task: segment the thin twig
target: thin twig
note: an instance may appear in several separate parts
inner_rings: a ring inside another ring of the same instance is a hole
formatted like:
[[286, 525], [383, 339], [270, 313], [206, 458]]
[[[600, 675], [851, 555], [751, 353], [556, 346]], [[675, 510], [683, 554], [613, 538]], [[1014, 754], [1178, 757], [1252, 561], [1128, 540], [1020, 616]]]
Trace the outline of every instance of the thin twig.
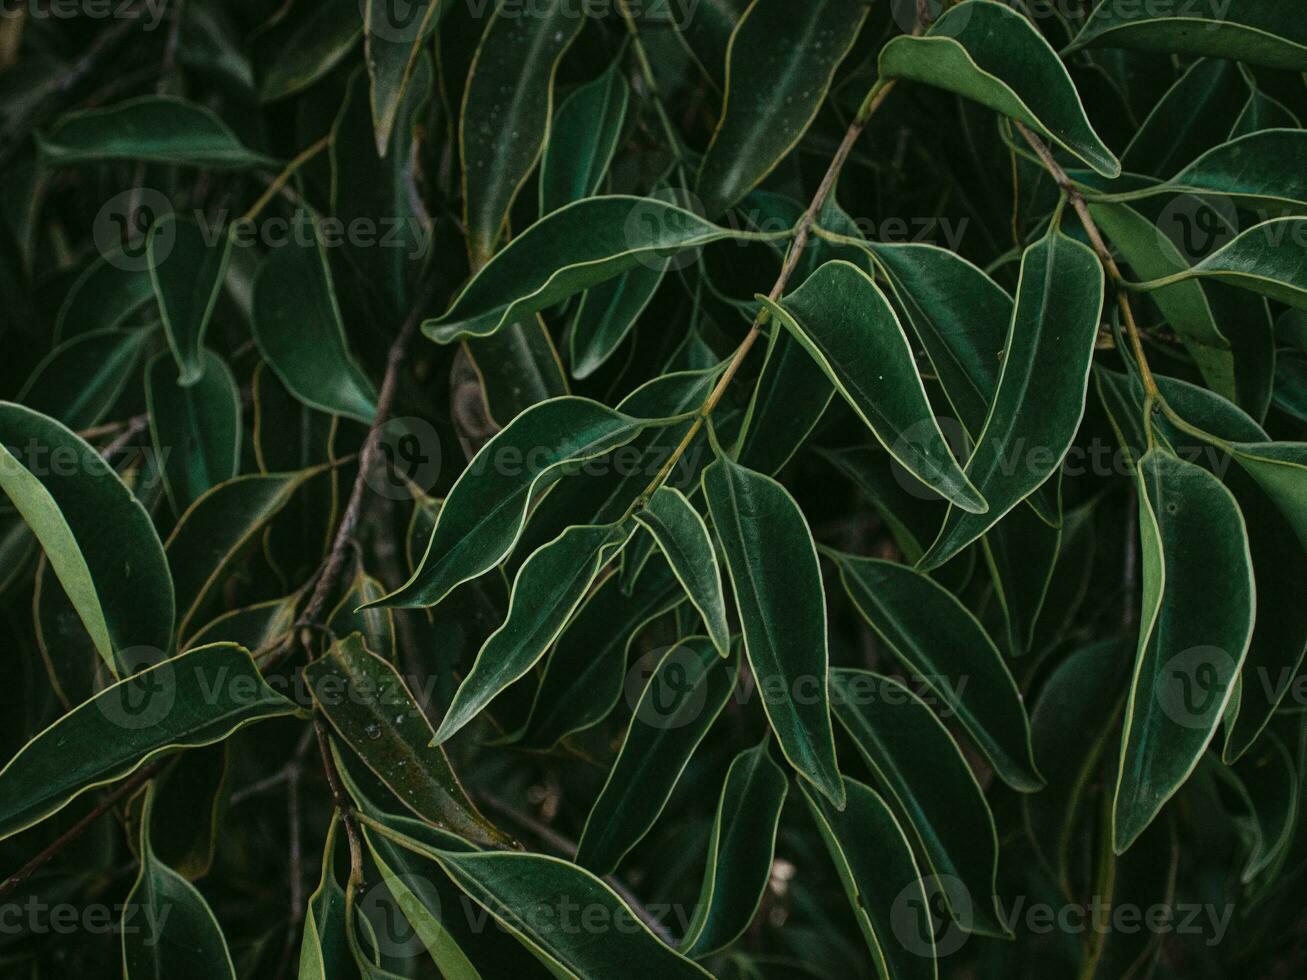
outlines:
[[341, 780], [332, 756], [325, 722], [320, 715], [314, 718], [314, 728], [329, 788], [336, 808], [346, 831], [351, 860], [351, 883], [357, 883], [363, 881], [362, 841], [351, 799]]

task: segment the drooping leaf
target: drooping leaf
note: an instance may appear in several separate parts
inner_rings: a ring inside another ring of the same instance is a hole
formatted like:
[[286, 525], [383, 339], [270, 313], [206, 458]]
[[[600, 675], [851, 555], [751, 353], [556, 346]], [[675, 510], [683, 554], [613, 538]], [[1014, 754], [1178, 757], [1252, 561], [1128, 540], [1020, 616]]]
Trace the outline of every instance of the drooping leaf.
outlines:
[[1122, 738], [1120, 764], [1113, 809], [1113, 838], [1115, 853], [1124, 854], [1193, 771], [1224, 712], [1249, 644], [1253, 625], [1254, 590], [1246, 530], [1234, 498], [1211, 473], [1159, 450], [1152, 450], [1141, 459], [1138, 470], [1143, 594], [1139, 645]]
[[1216, 59], [1198, 59], [1171, 87], [1143, 121], [1121, 158], [1123, 168], [1127, 173], [1169, 178], [1185, 164], [1220, 143], [1224, 134], [1218, 122], [1227, 118], [1233, 119], [1246, 103], [1250, 87], [1238, 64]]
[[401, 6], [382, 0], [366, 0], [364, 7], [364, 51], [370, 83], [370, 98], [377, 154], [386, 156], [401, 103], [410, 82], [424, 42], [428, 39], [443, 6], [442, 0], [421, 0]]
[[629, 334], [663, 282], [668, 265], [664, 263], [636, 267], [617, 277], [589, 289], [580, 301], [570, 327], [569, 340], [569, 360], [573, 377], [582, 380], [592, 375], [609, 360]]
[[[195, 221], [178, 219], [175, 215], [162, 215], [151, 226], [146, 240], [150, 276], [165, 332], [179, 371], [178, 383], [183, 386], [195, 385], [204, 373], [204, 338], [225, 277], [233, 241], [232, 235], [216, 229], [207, 230]], [[214, 233], [218, 236], [216, 241], [208, 240]]]
[[300, 978], [304, 980], [328, 980], [356, 975], [346, 939], [346, 896], [336, 877], [334, 865], [340, 818], [334, 815], [327, 832], [318, 887], [309, 897], [306, 905], [298, 966]]
[[364, 11], [357, 0], [324, 0], [313, 4], [297, 3], [285, 4], [248, 40], [257, 74], [257, 95], [261, 102], [273, 102], [303, 91], [332, 71], [355, 47], [362, 33]]
[[622, 60], [620, 54], [602, 75], [578, 88], [561, 104], [552, 122], [540, 172], [540, 214], [546, 215], [566, 205], [599, 193], [617, 149], [625, 123], [631, 91], [621, 70]]
[[953, 91], [1034, 128], [1108, 178], [1121, 173], [1120, 163], [1094, 131], [1074, 85], [1061, 60], [1024, 14], [993, 0], [971, 0], [951, 7], [921, 36], [897, 36], [882, 48], [879, 64], [881, 78], [905, 78]]
[[745, 419], [736, 458], [743, 465], [767, 475], [778, 473], [806, 440], [826, 411], [834, 396], [835, 389], [820, 366], [797, 339], [778, 324], [772, 331], [766, 359]]
[[844, 801], [834, 743], [827, 686], [828, 661], [826, 605], [820, 568], [809, 527], [799, 506], [780, 483], [721, 457], [703, 472], [703, 487], [715, 530], [723, 550], [742, 625], [745, 649], [769, 721], [788, 762], [839, 807]]
[[468, 797], [443, 750], [432, 744], [433, 731], [394, 666], [365, 649], [361, 635], [355, 632], [332, 646], [328, 653], [304, 668], [316, 704], [345, 742], [406, 806], [429, 823], [478, 844], [504, 845], [509, 839], [485, 819]]
[[[1267, 129], [1247, 134], [1209, 149], [1169, 180], [1146, 193], [1219, 194], [1239, 201], [1250, 209], [1297, 207], [1307, 205], [1307, 180], [1293, 162], [1307, 152], [1307, 135], [1301, 129]], [[1121, 197], [1144, 197], [1144, 190]]]
[[864, 0], [815, 0], [797, 7], [786, 0], [754, 0], [734, 27], [728, 48], [725, 104], [699, 173], [696, 188], [708, 215], [716, 217], [735, 204], [764, 179], [801, 139], [820, 109], [837, 68], [852, 47], [869, 9]]
[[148, 328], [125, 330], [109, 328], [76, 334], [52, 350], [37, 366], [16, 398], [27, 408], [49, 416], [75, 431], [91, 429], [106, 417], [136, 375], [136, 369], [153, 331]]
[[1030, 649], [1034, 632], [1053, 575], [1062, 534], [1061, 529], [1048, 526], [1030, 507], [1016, 507], [986, 534], [983, 540], [985, 555], [994, 580], [996, 596], [1002, 608], [1007, 628], [1007, 650], [1014, 655], [1024, 654]]
[[851, 263], [836, 261], [822, 266], [797, 290], [775, 304], [759, 297], [816, 361], [875, 436], [909, 472], [949, 500], [971, 513], [985, 513], [986, 501], [966, 477], [939, 429], [902, 328], [890, 305], [869, 276]]
[[45, 555], [109, 669], [116, 674], [122, 669], [121, 650], [146, 646], [162, 653], [171, 648], [175, 608], [173, 582], [160, 540], [146, 511], [114, 472], [89, 445], [60, 423], [17, 404], [0, 403], [0, 487], [40, 542]]
[[85, 791], [125, 777], [158, 756], [177, 749], [213, 744], [252, 722], [295, 712], [296, 706], [266, 685], [246, 650], [233, 644], [215, 644], [195, 649], [155, 665], [110, 686], [64, 716], [29, 741], [0, 773], [0, 837], [7, 837], [53, 815]]
[[198, 880], [209, 873], [215, 859], [228, 787], [228, 745], [224, 742], [187, 750], [179, 754], [153, 783], [151, 846], [159, 859], [189, 881]]

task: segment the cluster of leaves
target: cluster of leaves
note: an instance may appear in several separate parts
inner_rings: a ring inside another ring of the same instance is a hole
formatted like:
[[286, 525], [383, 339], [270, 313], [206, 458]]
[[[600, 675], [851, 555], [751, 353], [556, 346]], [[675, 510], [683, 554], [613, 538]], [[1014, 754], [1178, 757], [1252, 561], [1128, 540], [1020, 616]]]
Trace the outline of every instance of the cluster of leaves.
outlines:
[[915, 0], [185, 0], [37, 3], [0, 19], [0, 490], [0, 603], [6, 641], [0, 819], [0, 969], [6, 976], [299, 977], [1158, 977], [1291, 976], [1305, 968], [1300, 790], [1307, 766], [1307, 218], [1307, 20], [1285, 0], [1102, 0], [1101, 4]]

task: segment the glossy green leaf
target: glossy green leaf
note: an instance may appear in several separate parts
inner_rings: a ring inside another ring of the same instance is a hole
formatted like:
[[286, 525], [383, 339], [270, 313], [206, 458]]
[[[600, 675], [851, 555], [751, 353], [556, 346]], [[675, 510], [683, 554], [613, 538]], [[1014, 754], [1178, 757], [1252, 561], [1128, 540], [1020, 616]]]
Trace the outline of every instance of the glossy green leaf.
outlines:
[[246, 148], [219, 117], [201, 105], [171, 97], [148, 95], [107, 106], [70, 113], [39, 141], [42, 161], [57, 166], [116, 160], [139, 161], [220, 169], [241, 169], [272, 164], [271, 160]]
[[602, 75], [576, 89], [560, 106], [553, 120], [540, 171], [540, 212], [543, 216], [566, 205], [598, 193], [602, 187], [620, 140], [626, 119], [630, 90], [622, 70], [622, 58], [620, 54]]
[[297, 975], [304, 980], [334, 980], [338, 977], [349, 977], [353, 969], [352, 958], [346, 939], [346, 896], [335, 875], [334, 863], [340, 824], [339, 817], [334, 816], [329, 827], [321, 863], [321, 871], [317, 889], [309, 896], [305, 911]]
[[476, 275], [442, 316], [423, 322], [424, 333], [441, 344], [468, 337], [484, 337], [641, 265], [660, 264], [671, 255], [730, 237], [750, 237], [716, 225], [681, 207], [652, 198], [612, 195], [584, 199], [549, 214], [517, 236]]
[[632, 720], [607, 779], [586, 820], [577, 851], [576, 862], [600, 874], [611, 873], [634, 846], [649, 832], [660, 816], [688, 763], [732, 694], [738, 675], [739, 659], [723, 664], [712, 643], [702, 636], [681, 641], [666, 652], [656, 665], [633, 711]]
[[0, 837], [7, 837], [56, 813], [83, 792], [125, 777], [158, 756], [178, 749], [217, 743], [248, 724], [297, 711], [295, 705], [271, 689], [262, 679], [247, 650], [232, 644], [216, 644], [198, 648], [157, 664], [107, 688], [39, 733], [0, 771]]
[[315, 229], [312, 244], [291, 243], [274, 250], [261, 264], [255, 281], [253, 331], [261, 354], [291, 392], [309, 407], [370, 423], [376, 407], [376, 389], [351, 356], [325, 250]]
[[123, 906], [122, 933], [123, 973], [125, 980], [168, 980], [180, 976], [202, 980], [235, 980], [236, 973], [225, 938], [213, 912], [197, 889], [176, 871], [162, 862], [155, 854], [150, 841], [151, 818], [156, 791], [152, 788], [147, 792], [141, 818], [139, 842], [140, 870]]
[[1307, 71], [1307, 31], [1293, 10], [1274, 0], [1238, 0], [1232, 3], [1219, 3], [1215, 0], [1139, 4], [1126, 0], [1102, 0], [1074, 39], [1068, 52], [1088, 47], [1116, 47], [1151, 52], [1168, 52], [1224, 58], [1293, 71]]
[[926, 569], [936, 568], [976, 539], [1054, 474], [1074, 439], [1083, 416], [1089, 373], [1103, 305], [1104, 270], [1092, 250], [1055, 230], [1024, 252], [1014, 314], [994, 402], [965, 471], [969, 480], [990, 504], [989, 511], [979, 515], [951, 508], [937, 539], [919, 564]]
[[249, 45], [258, 74], [258, 99], [263, 102], [272, 102], [301, 92], [324, 77], [354, 49], [362, 33], [364, 11], [358, 0], [323, 0], [314, 4], [294, 3], [281, 6], [266, 24], [250, 38]]
[[178, 219], [175, 215], [163, 215], [151, 226], [146, 240], [150, 276], [165, 331], [179, 370], [178, 382], [185, 387], [197, 383], [204, 372], [204, 338], [226, 274], [233, 238], [222, 230], [202, 227], [198, 222]]
[[771, 332], [766, 360], [753, 395], [735, 456], [741, 464], [767, 475], [773, 475], [781, 470], [805, 442], [826, 411], [834, 397], [835, 389], [820, 366], [792, 334], [778, 325]]
[[1141, 124], [1121, 158], [1123, 168], [1127, 173], [1169, 178], [1188, 162], [1221, 143], [1224, 133], [1218, 122], [1236, 117], [1246, 103], [1250, 92], [1248, 82], [1238, 64], [1216, 59], [1198, 59], [1169, 89]]
[[510, 554], [522, 531], [530, 501], [560, 477], [566, 464], [586, 461], [635, 439], [650, 423], [581, 398], [558, 398], [528, 409], [483, 447], [450, 490], [419, 568], [408, 582], [383, 600], [384, 604], [408, 608], [435, 605], [457, 585], [489, 570]]
[[579, 380], [590, 377], [611, 358], [634, 328], [638, 319], [648, 306], [664, 279], [668, 266], [665, 262], [648, 267], [639, 266], [588, 290], [580, 301], [570, 326], [569, 343], [569, 360], [573, 376]]
[[214, 863], [228, 789], [228, 743], [223, 742], [181, 752], [154, 781], [151, 846], [159, 859], [189, 881], [198, 880], [209, 873]]
[[864, 784], [845, 778], [843, 782], [849, 805], [840, 812], [825, 799], [814, 796], [801, 782], [799, 787], [841, 878], [851, 908], [870, 954], [877, 977], [904, 980], [938, 977], [934, 939], [939, 933], [925, 883], [904, 830], [882, 798]]
[[[126, 321], [153, 301], [153, 292], [141, 244], [131, 242], [132, 229], [126, 222], [115, 226], [116, 235], [121, 236], [121, 249], [99, 257], [88, 265], [73, 283], [57, 315], [54, 336], [56, 340], [66, 340], [79, 334], [122, 326]], [[133, 254], [137, 257], [134, 262], [130, 260]]]
[[1234, 446], [1234, 457], [1239, 464], [1258, 484], [1277, 506], [1298, 537], [1300, 543], [1307, 549], [1307, 497], [1302, 490], [1307, 484], [1307, 443], [1274, 442], [1258, 444], [1241, 443]]
[[401, 6], [382, 0], [366, 0], [363, 7], [364, 21], [364, 51], [370, 83], [370, 97], [376, 147], [379, 155], [386, 156], [404, 95], [410, 82], [424, 42], [429, 38], [443, 5], [442, 0], [421, 0]]
[[730, 634], [720, 569], [712, 542], [703, 519], [683, 494], [674, 488], [663, 486], [655, 492], [635, 518], [653, 537], [703, 620], [713, 644], [723, 657], [729, 654]]
[[202, 350], [195, 361], [200, 374], [190, 386], [183, 386], [175, 373], [176, 361], [164, 353], [155, 357], [146, 370], [146, 399], [149, 412], [152, 443], [157, 453], [166, 491], [176, 513], [181, 514], [211, 488], [238, 475], [242, 437], [240, 393], [235, 380], [225, 362], [211, 351]]
[[708, 216], [719, 216], [757, 186], [799, 142], [819, 111], [838, 66], [850, 50], [868, 13], [868, 4], [862, 0], [814, 0], [797, 7], [786, 0], [753, 0], [732, 32], [727, 58], [725, 103], [711, 143], [703, 159], [696, 187]]
[[1143, 594], [1139, 646], [1121, 743], [1120, 767], [1113, 806], [1113, 843], [1118, 855], [1126, 851], [1193, 771], [1225, 710], [1247, 650], [1253, 627], [1254, 590], [1247, 534], [1235, 500], [1211, 473], [1156, 449], [1145, 455], [1138, 466]]
[[673, 25], [692, 55], [708, 77], [720, 89], [725, 89], [729, 45], [738, 21], [750, 5], [750, 0], [669, 0], [668, 9]]
[[533, 554], [520, 568], [513, 587], [508, 614], [502, 626], [486, 641], [435, 734], [435, 743], [442, 743], [470, 722], [493, 698], [527, 673], [545, 654], [581, 602], [605, 563], [622, 547], [631, 534], [631, 525], [626, 524], [577, 526], [569, 529], [548, 545]]
[[16, 397], [25, 407], [54, 418], [74, 431], [90, 429], [106, 417], [136, 375], [136, 369], [153, 331], [139, 328], [130, 330], [99, 329], [77, 334], [53, 349], [39, 364]]
[[175, 605], [173, 584], [162, 545], [147, 513], [115, 473], [91, 447], [60, 423], [19, 405], [0, 402], [0, 487], [40, 542], [46, 556], [106, 664], [116, 675], [122, 669], [121, 650], [146, 646], [162, 652], [171, 649]]
[[922, 37], [898, 36], [883, 47], [879, 63], [881, 78], [905, 78], [939, 87], [973, 100], [1037, 130], [1108, 178], [1121, 173], [1120, 163], [1095, 132], [1069, 74], [1054, 51], [1023, 14], [993, 0], [969, 0], [946, 11]]
[[682, 944], [688, 956], [699, 958], [733, 943], [751, 924], [770, 880], [780, 817], [788, 791], [788, 782], [782, 769], [771, 759], [768, 738], [759, 745], [738, 754], [732, 762], [723, 785], [710, 836], [705, 871], [695, 913]]
[[1016, 507], [986, 534], [983, 540], [985, 555], [994, 580], [996, 597], [1002, 608], [1007, 629], [1007, 651], [1017, 657], [1027, 652], [1032, 644], [1034, 631], [1053, 575], [1062, 533], [1060, 528], [1049, 527], [1031, 508]]
[[971, 613], [951, 593], [926, 576], [904, 565], [832, 553], [849, 597], [896, 658], [933, 691], [975, 741], [1002, 780], [1020, 792], [1032, 792], [1044, 785], [1032, 759], [1029, 722], [1021, 695], [997, 648]]
[[328, 653], [304, 668], [317, 706], [343, 739], [400, 801], [429, 823], [478, 844], [504, 845], [509, 840], [481, 815], [460, 783], [443, 750], [432, 744], [433, 730], [394, 666], [365, 649], [360, 634], [354, 633], [333, 645]]
[[[998, 840], [993, 815], [963, 754], [928, 704], [894, 679], [863, 671], [837, 670], [832, 673], [832, 693], [836, 715], [866, 760], [888, 789], [906, 826], [911, 830], [933, 874], [963, 883], [970, 901], [949, 908], [954, 922], [971, 933], [1005, 936], [997, 905]], [[944, 888], [945, 905], [954, 896]], [[920, 763], [929, 758], [929, 768]]]
[[715, 531], [721, 544], [740, 617], [745, 649], [767, 717], [789, 764], [838, 806], [845, 804], [836, 757], [827, 686], [828, 662], [826, 607], [822, 578], [810, 529], [799, 506], [780, 483], [721, 457], [704, 471], [702, 483]]
[[471, 255], [481, 262], [493, 255], [502, 236], [512, 203], [539, 159], [548, 136], [552, 112], [554, 77], [558, 63], [586, 22], [563, 0], [547, 0], [525, 17], [520, 9], [499, 2], [490, 18], [471, 66], [462, 104], [460, 134], [464, 188], [464, 217]]
[[938, 493], [971, 513], [984, 513], [987, 502], [965, 477], [939, 428], [902, 328], [890, 305], [869, 276], [851, 263], [836, 261], [822, 266], [796, 291], [774, 304], [759, 296], [778, 319], [810, 353], [857, 414], [903, 467]]
[[[1298, 129], [1267, 129], [1248, 134], [1214, 147], [1201, 155], [1172, 178], [1146, 193], [1173, 193], [1218, 194], [1234, 199], [1251, 209], [1307, 206], [1307, 179], [1293, 162], [1307, 152], [1307, 134]], [[1144, 190], [1121, 196], [1127, 198], [1146, 196]]]

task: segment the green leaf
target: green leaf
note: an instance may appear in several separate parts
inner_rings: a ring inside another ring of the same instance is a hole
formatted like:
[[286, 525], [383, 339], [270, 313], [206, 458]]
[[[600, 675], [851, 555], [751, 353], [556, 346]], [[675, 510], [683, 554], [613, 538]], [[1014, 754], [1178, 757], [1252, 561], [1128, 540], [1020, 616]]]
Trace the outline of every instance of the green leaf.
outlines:
[[822, 578], [810, 529], [799, 506], [781, 484], [723, 457], [705, 469], [702, 482], [713, 524], [723, 550], [741, 622], [745, 648], [768, 719], [788, 762], [837, 806], [844, 806], [844, 797], [836, 758], [827, 684], [828, 662], [826, 607]]
[[678, 206], [652, 198], [612, 195], [584, 199], [551, 213], [522, 232], [479, 271], [442, 316], [423, 322], [423, 333], [439, 343], [449, 343], [467, 337], [484, 337], [641, 265], [660, 265], [673, 254], [727, 238], [750, 238], [748, 234], [719, 227]]
[[332, 816], [321, 861], [321, 872], [318, 887], [309, 897], [305, 912], [303, 933], [301, 941], [298, 976], [304, 980], [334, 980], [356, 974], [346, 936], [346, 895], [336, 878], [334, 867], [337, 835], [341, 822], [338, 815]]
[[502, 626], [486, 641], [435, 735], [436, 744], [444, 742], [474, 718], [497, 695], [526, 674], [547, 652], [587, 593], [603, 566], [625, 543], [634, 528], [625, 522], [616, 525], [574, 526], [532, 555], [522, 566], [514, 582], [508, 614]]
[[231, 233], [219, 232], [218, 242], [209, 241], [211, 233], [194, 221], [178, 219], [175, 215], [162, 215], [151, 225], [146, 241], [149, 273], [167, 338], [179, 368], [178, 383], [186, 387], [198, 382], [204, 371], [204, 337], [225, 278], [233, 241]]
[[723, 658], [729, 654], [730, 634], [720, 568], [706, 524], [684, 494], [672, 487], [662, 486], [652, 496], [643, 509], [635, 514], [635, 519], [650, 532], [703, 620], [713, 644]]
[[1117, 177], [1121, 172], [1120, 163], [1093, 129], [1072, 79], [1054, 50], [1023, 14], [992, 0], [969, 0], [947, 10], [922, 37], [902, 36], [892, 39], [881, 51], [879, 63], [880, 78], [905, 78], [939, 87], [980, 103], [1035, 129], [1106, 177]]
[[834, 451], [817, 448], [816, 453], [853, 484], [871, 504], [907, 561], [916, 563], [924, 552], [923, 542], [928, 542], [937, 531], [944, 513], [944, 503], [934, 492], [898, 467], [891, 456], [879, 447], [857, 446]]
[[443, 750], [432, 744], [433, 730], [394, 666], [367, 650], [357, 632], [332, 645], [327, 654], [309, 664], [304, 672], [316, 704], [340, 736], [402, 803], [427, 822], [477, 844], [504, 845], [510, 840], [480, 814], [460, 783]]
[[464, 347], [480, 384], [490, 419], [497, 425], [506, 425], [524, 410], [543, 401], [570, 393], [566, 375], [554, 342], [541, 316], [537, 314], [520, 322], [507, 325], [494, 335], [468, 339]]
[[836, 261], [823, 265], [800, 288], [777, 303], [758, 297], [814, 358], [859, 417], [904, 468], [941, 495], [970, 512], [983, 513], [988, 506], [963, 473], [940, 431], [902, 328], [891, 306], [868, 275], [848, 262]]
[[136, 376], [136, 369], [153, 330], [146, 328], [124, 330], [109, 328], [80, 333], [63, 342], [43, 358], [16, 397], [28, 409], [50, 416], [75, 431], [91, 429], [105, 418]]
[[0, 838], [8, 837], [51, 816], [86, 791], [123, 778], [160, 755], [179, 749], [221, 742], [237, 730], [262, 719], [294, 713], [297, 707], [270, 688], [263, 680], [246, 649], [230, 644], [216, 644], [198, 648], [150, 667], [103, 690], [30, 740], [0, 773]]
[[997, 648], [976, 619], [954, 595], [928, 577], [907, 566], [830, 552], [851, 600], [896, 658], [933, 691], [968, 732], [1004, 782], [1020, 792], [1034, 792], [1044, 785], [1032, 759], [1029, 722], [1020, 693]]
[[1248, 100], [1249, 84], [1239, 66], [1233, 62], [1211, 59], [1200, 59], [1193, 64], [1154, 106], [1122, 155], [1122, 166], [1127, 173], [1167, 178], [1176, 173], [1182, 165], [1222, 142], [1225, 133], [1220, 123], [1236, 117]]
[[800, 789], [840, 876], [851, 908], [869, 950], [877, 976], [897, 980], [934, 980], [939, 976], [935, 956], [935, 937], [940, 932], [934, 919], [925, 884], [903, 829], [881, 797], [863, 783], [843, 778], [848, 804], [842, 811], [834, 809], [827, 800], [815, 796], [800, 782]]
[[733, 943], [753, 921], [771, 877], [779, 821], [788, 790], [786, 775], [769, 755], [769, 739], [736, 755], [726, 775], [709, 840], [705, 871], [694, 915], [681, 945], [687, 956], [698, 959]]
[[139, 245], [130, 243], [131, 226], [124, 225], [118, 230], [123, 237], [123, 245], [132, 252], [118, 250], [93, 260], [73, 283], [58, 313], [54, 333], [55, 340], [64, 340], [83, 333], [122, 326], [130, 317], [153, 300], [152, 284]]
[[219, 169], [242, 169], [259, 166], [277, 166], [275, 162], [246, 148], [218, 116], [202, 106], [175, 97], [148, 95], [106, 106], [66, 114], [39, 143], [42, 162], [56, 166], [117, 160], [138, 161]]
[[[519, 852], [456, 852], [431, 846], [370, 821], [371, 826], [386, 834], [399, 845], [436, 860], [459, 887], [546, 962], [557, 976], [568, 978], [623, 976], [636, 980], [711, 976], [660, 941], [605, 883], [582, 869], [558, 858]], [[595, 932], [572, 920], [579, 910], [589, 910], [592, 917], [601, 917], [605, 927]]]
[[1303, 250], [1307, 237], [1307, 219], [1290, 217], [1268, 220], [1248, 229], [1217, 251], [1209, 255], [1187, 270], [1131, 287], [1150, 292], [1190, 279], [1209, 279], [1239, 287], [1301, 309], [1307, 308], [1307, 263], [1303, 263]]
[[1241, 443], [1233, 446], [1234, 458], [1276, 504], [1296, 534], [1303, 548], [1307, 550], [1307, 496], [1302, 492], [1307, 483], [1307, 443], [1273, 442], [1257, 444]]
[[1029, 507], [1016, 507], [986, 534], [983, 540], [985, 555], [994, 580], [996, 598], [1002, 608], [1007, 629], [1007, 650], [1011, 655], [1020, 656], [1030, 649], [1038, 620], [1053, 576], [1062, 534], [1061, 528], [1050, 527]]
[[355, 47], [362, 32], [362, 8], [357, 0], [325, 0], [314, 4], [293, 3], [281, 6], [268, 23], [253, 35], [248, 43], [258, 75], [258, 100], [264, 103], [275, 101], [305, 90], [331, 72]]
[[582, 298], [570, 326], [569, 342], [569, 359], [573, 377], [582, 380], [591, 376], [615, 353], [632, 330], [664, 280], [668, 262], [647, 267], [638, 266], [617, 277], [589, 289]]
[[116, 676], [123, 665], [118, 653], [132, 647], [150, 647], [163, 652], [171, 648], [175, 609], [173, 585], [164, 551], [148, 514], [110, 467], [87, 443], [56, 421], [18, 405], [0, 401], [0, 485], [44, 549], [46, 557], [108, 667]]
[[990, 504], [989, 510], [979, 516], [951, 507], [941, 532], [919, 565], [925, 569], [937, 568], [986, 531], [1057, 471], [1077, 432], [1083, 415], [1089, 374], [1103, 303], [1104, 271], [1095, 253], [1087, 247], [1054, 230], [1024, 252], [1016, 304], [995, 398], [966, 470], [967, 477]]
[[835, 390], [822, 368], [789, 331], [778, 328], [772, 330], [765, 362], [751, 400], [736, 454], [737, 460], [743, 465], [767, 475], [778, 473], [799, 449], [817, 425], [833, 399]]
[[[1008, 935], [999, 916], [996, 883], [999, 847], [994, 818], [968, 762], [946, 728], [922, 699], [894, 679], [863, 671], [839, 669], [832, 672], [832, 689], [836, 716], [848, 732], [862, 756], [888, 790], [905, 825], [910, 828], [930, 871], [943, 879], [960, 881], [972, 900], [949, 907], [953, 919], [962, 928], [972, 933], [996, 936]], [[948, 888], [942, 890], [946, 906], [954, 896]]]
[[351, 356], [325, 250], [314, 225], [313, 244], [303, 244], [297, 239], [271, 252], [260, 265], [254, 287], [253, 333], [261, 354], [289, 390], [307, 406], [369, 423], [376, 411], [376, 389]]
[[546, 215], [566, 205], [598, 193], [602, 187], [619, 144], [626, 119], [630, 90], [622, 70], [622, 55], [618, 55], [604, 73], [592, 81], [578, 87], [560, 106], [553, 120], [540, 171], [540, 214]]
[[151, 845], [157, 857], [188, 880], [194, 881], [208, 874], [215, 859], [223, 809], [227, 793], [228, 745], [223, 742], [181, 752], [154, 781]]
[[1141, 459], [1138, 472], [1143, 595], [1139, 644], [1121, 744], [1120, 766], [1113, 807], [1113, 843], [1116, 854], [1124, 854], [1193, 771], [1223, 714], [1251, 638], [1254, 614], [1254, 589], [1245, 523], [1231, 494], [1206, 470], [1155, 449]]
[[419, 568], [407, 583], [383, 599], [382, 604], [407, 608], [435, 605], [458, 585], [489, 570], [509, 555], [522, 532], [529, 502], [559, 479], [566, 464], [586, 461], [633, 440], [651, 424], [646, 420], [635, 418], [586, 399], [567, 397], [543, 402], [522, 413], [482, 448], [450, 490]]
[[442, 0], [417, 0], [402, 7], [380, 0], [366, 0], [363, 7], [364, 21], [364, 52], [370, 84], [370, 98], [377, 154], [386, 156], [400, 107], [424, 43], [434, 28], [443, 5]]
[[718, 89], [725, 90], [729, 45], [737, 22], [750, 5], [750, 0], [669, 0], [668, 8], [673, 24], [687, 48], [707, 76]]
[[654, 827], [691, 758], [730, 697], [738, 677], [739, 659], [723, 664], [712, 643], [704, 637], [681, 640], [661, 657], [635, 707], [630, 725], [603, 787], [588, 815], [577, 850], [576, 862], [600, 874], [612, 873], [628, 852]]
[[151, 846], [150, 829], [156, 790], [152, 786], [147, 792], [141, 817], [139, 841], [140, 871], [126, 899], [122, 912], [122, 939], [123, 973], [125, 980], [167, 980], [182, 976], [199, 980], [235, 980], [236, 972], [222, 931], [212, 911], [200, 893], [181, 875], [158, 859]]
[[838, 67], [852, 47], [869, 10], [865, 0], [812, 0], [797, 7], [786, 0], [754, 0], [734, 27], [728, 50], [725, 104], [699, 173], [696, 188], [708, 216], [718, 216], [734, 205], [760, 183], [800, 141], [820, 109]]
[[175, 371], [176, 361], [166, 353], [158, 354], [146, 370], [146, 394], [152, 441], [162, 474], [165, 490], [176, 514], [181, 514], [211, 488], [238, 475], [242, 437], [240, 393], [236, 382], [225, 362], [209, 350], [200, 350], [195, 365], [200, 374], [190, 386], [183, 386]]
[[1126, 0], [1104, 0], [1090, 16], [1067, 50], [1067, 54], [1088, 47], [1111, 47], [1153, 52], [1168, 52], [1216, 57], [1298, 72], [1307, 71], [1307, 30], [1294, 10], [1274, 0], [1243, 0], [1233, 3], [1204, 0], [1188, 3], [1139, 4]]
[[166, 542], [167, 558], [175, 585], [178, 614], [177, 635], [184, 640], [204, 621], [198, 618], [221, 582], [223, 573], [241, 551], [287, 503], [296, 490], [320, 470], [314, 469], [287, 474], [243, 475], [219, 484], [198, 499], [183, 515]]
[[464, 188], [464, 221], [474, 266], [493, 255], [503, 234], [513, 201], [538, 161], [548, 136], [552, 112], [554, 77], [560, 60], [587, 21], [563, 0], [545, 0], [527, 16], [500, 1], [490, 18], [471, 66], [461, 109], [460, 134]]

